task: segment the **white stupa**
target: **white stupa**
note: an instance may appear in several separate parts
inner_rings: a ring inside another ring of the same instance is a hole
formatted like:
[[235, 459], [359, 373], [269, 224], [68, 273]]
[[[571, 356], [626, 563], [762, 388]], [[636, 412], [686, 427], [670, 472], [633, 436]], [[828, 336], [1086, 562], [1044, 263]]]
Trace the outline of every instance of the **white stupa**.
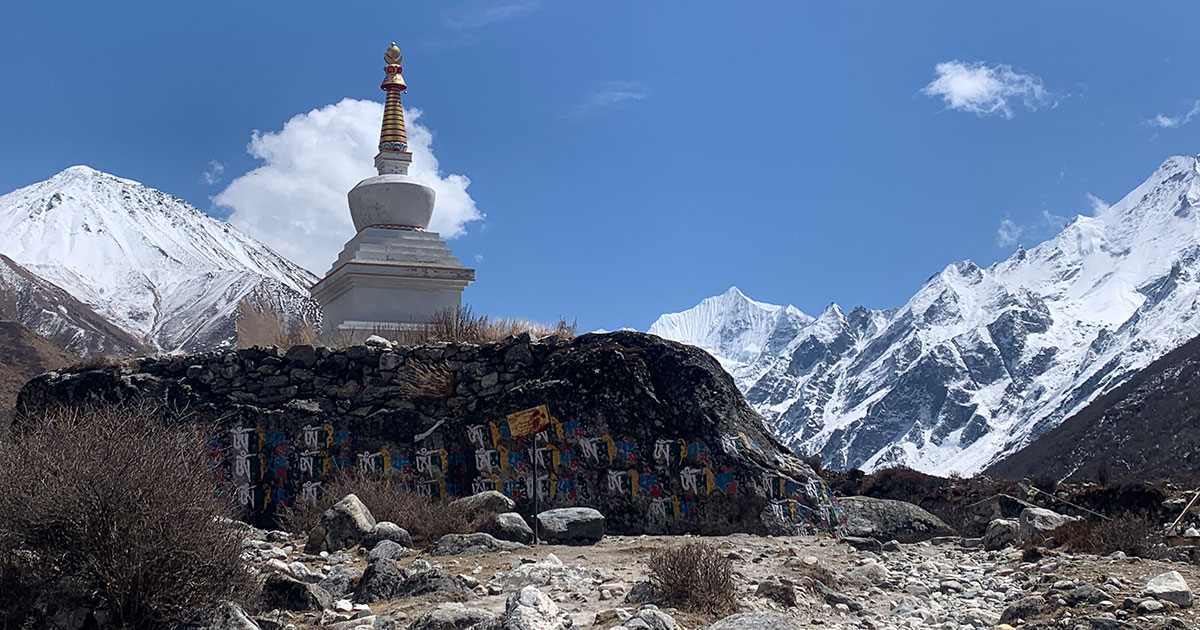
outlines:
[[327, 274], [311, 290], [312, 297], [322, 305], [324, 315], [322, 336], [328, 339], [362, 338], [392, 330], [410, 328], [427, 322], [440, 311], [461, 306], [461, 292], [474, 280], [475, 271], [461, 265], [437, 233], [426, 231], [435, 208], [435, 191], [407, 175], [413, 155], [408, 151], [401, 97], [406, 87], [402, 74], [400, 49], [393, 43], [385, 53], [385, 79], [380, 87], [387, 93], [378, 152], [374, 162], [379, 175], [362, 180], [348, 194], [350, 211], [357, 234], [349, 240]]

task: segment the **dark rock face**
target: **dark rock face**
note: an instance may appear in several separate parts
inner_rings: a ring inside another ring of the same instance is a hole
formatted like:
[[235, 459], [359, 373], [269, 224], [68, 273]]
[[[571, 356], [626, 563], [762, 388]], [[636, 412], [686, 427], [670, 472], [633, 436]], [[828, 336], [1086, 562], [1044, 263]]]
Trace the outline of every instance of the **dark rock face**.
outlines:
[[954, 531], [940, 519], [916, 505], [899, 501], [858, 496], [842, 498], [841, 504], [847, 516], [845, 531], [849, 536], [872, 538], [881, 541], [894, 540], [905, 543], [919, 542], [940, 536], [954, 535]]
[[[217, 474], [251, 518], [266, 520], [274, 508], [318, 496], [325, 478], [347, 469], [393, 475], [401, 484], [434, 497], [456, 498], [494, 489], [516, 502], [518, 512], [528, 513], [535, 484], [541, 509], [593, 506], [605, 514], [607, 530], [615, 534], [769, 532], [831, 531], [842, 518], [830, 492], [817, 476], [776, 441], [715, 360], [701, 350], [642, 333], [620, 332], [534, 342], [525, 335], [486, 345], [448, 344], [409, 348], [355, 346], [339, 351], [298, 345], [287, 351], [265, 348], [160, 358], [69, 374], [53, 372], [35, 379], [21, 392], [19, 404], [31, 411], [56, 405], [152, 398], [189, 411], [199, 422], [218, 423], [221, 429], [210, 437], [210, 456]], [[549, 429], [535, 438], [510, 436], [506, 414], [546, 404], [554, 417]], [[759, 516], [772, 513], [770, 530]]]

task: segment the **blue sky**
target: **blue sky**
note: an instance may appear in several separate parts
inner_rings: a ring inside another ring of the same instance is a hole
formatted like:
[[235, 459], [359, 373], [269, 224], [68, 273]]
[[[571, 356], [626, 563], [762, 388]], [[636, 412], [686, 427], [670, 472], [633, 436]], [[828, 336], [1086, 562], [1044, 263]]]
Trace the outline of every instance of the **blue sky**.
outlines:
[[[162, 3], [159, 9], [109, 3], [6, 3], [0, 7], [0, 64], [5, 87], [0, 106], [0, 190], [10, 191], [80, 162], [170, 192], [223, 219], [232, 211], [214, 200], [237, 178], [279, 159], [276, 185], [228, 197], [263, 230], [286, 223], [293, 203], [305, 204], [310, 215], [346, 213], [342, 189], [287, 202], [271, 192], [291, 186], [320, 188], [328, 164], [368, 163], [373, 154], [346, 156], [338, 124], [317, 125], [313, 109], [371, 128], [369, 107], [336, 106], [345, 98], [381, 101], [381, 52], [394, 39], [405, 52], [406, 106], [418, 108], [443, 177], [445, 187], [448, 209], [464, 232], [449, 245], [479, 272], [465, 299], [479, 312], [541, 319], [578, 318], [582, 329], [648, 326], [659, 313], [684, 309], [735, 284], [757, 300], [794, 304], [815, 315], [829, 302], [883, 308], [901, 305], [931, 273], [965, 257], [986, 265], [1052, 235], [1065, 217], [1093, 212], [1093, 203], [1114, 202], [1139, 183], [1168, 155], [1200, 152], [1200, 116], [1189, 116], [1200, 97], [1192, 40], [1181, 27], [1200, 19], [1196, 3], [1011, 2], [1007, 3], [753, 3], [504, 1], [489, 2], [323, 3]], [[257, 235], [283, 251], [288, 229]], [[246, 150], [256, 129], [268, 140], [257, 158]]]

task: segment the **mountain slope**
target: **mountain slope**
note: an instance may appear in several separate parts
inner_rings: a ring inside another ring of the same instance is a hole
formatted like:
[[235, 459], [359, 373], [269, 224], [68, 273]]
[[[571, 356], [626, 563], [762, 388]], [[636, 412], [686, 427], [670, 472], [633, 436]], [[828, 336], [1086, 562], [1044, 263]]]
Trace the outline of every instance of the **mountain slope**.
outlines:
[[209, 217], [182, 200], [140, 184], [77, 165], [45, 181], [0, 196], [0, 251], [37, 276], [57, 285], [140, 342], [154, 349], [194, 351], [232, 344], [238, 302], [244, 298], [287, 314], [298, 322], [317, 320], [318, 309], [307, 293], [315, 277], [229, 225]]
[[1169, 478], [1177, 482], [1200, 477], [1200, 427], [1195, 420], [1200, 414], [1200, 340], [1199, 336], [1149, 365], [1125, 383], [1102, 396], [1029, 445], [989, 467], [986, 471], [991, 476], [1015, 479], [1045, 475], [1057, 479], [1095, 480], [1102, 461], [1107, 467], [1112, 480]]
[[[1091, 401], [1200, 332], [1200, 175], [1195, 158], [1176, 157], [1166, 160], [1148, 180], [1116, 204], [1095, 217], [1077, 217], [1056, 237], [983, 270], [970, 261], [951, 264], [928, 280], [906, 304], [889, 312], [856, 308], [847, 315], [834, 304], [795, 334], [774, 330], [766, 320], [748, 337], [776, 339], [773, 348], [739, 357], [732, 371], [750, 402], [773, 424], [781, 439], [802, 453], [820, 452], [827, 465], [840, 468], [906, 465], [932, 473], [974, 473], [1045, 433]], [[665, 316], [650, 329], [719, 354], [729, 351], [711, 342], [729, 333], [720, 317]]]
[[126, 356], [145, 353], [147, 348], [132, 336], [109, 322], [59, 287], [39, 277], [0, 253], [0, 319], [18, 322], [73, 355], [86, 358], [94, 355], [113, 356]]
[[9, 321], [0, 321], [0, 412], [10, 410], [20, 389], [33, 376], [77, 362], [78, 357], [59, 348], [53, 343], [17, 322]]

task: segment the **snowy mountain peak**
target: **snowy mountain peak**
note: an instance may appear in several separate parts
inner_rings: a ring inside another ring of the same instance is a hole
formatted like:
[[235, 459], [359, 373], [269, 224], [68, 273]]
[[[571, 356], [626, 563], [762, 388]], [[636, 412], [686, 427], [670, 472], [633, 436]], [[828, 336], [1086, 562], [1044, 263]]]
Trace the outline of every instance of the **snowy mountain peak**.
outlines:
[[828, 465], [841, 468], [904, 465], [936, 473], [974, 473], [1042, 434], [1149, 363], [1200, 333], [1200, 163], [1193, 157], [1172, 157], [1163, 162], [1143, 184], [1097, 215], [1075, 217], [1053, 238], [983, 269], [970, 260], [950, 264], [932, 276], [899, 308], [879, 312], [857, 307], [847, 316], [833, 304], [817, 318], [781, 318], [738, 292], [704, 300], [694, 309], [661, 317], [650, 331], [704, 348], [722, 360], [751, 402], [775, 427], [781, 438], [802, 453], [820, 453]]
[[277, 306], [292, 305], [295, 317], [310, 319], [317, 313], [306, 292], [316, 278], [226, 223], [211, 218], [183, 200], [133, 181], [77, 164], [48, 179], [0, 196], [0, 251], [28, 270], [60, 287], [147, 346], [163, 350], [202, 348], [230, 343], [237, 303], [244, 298]]

